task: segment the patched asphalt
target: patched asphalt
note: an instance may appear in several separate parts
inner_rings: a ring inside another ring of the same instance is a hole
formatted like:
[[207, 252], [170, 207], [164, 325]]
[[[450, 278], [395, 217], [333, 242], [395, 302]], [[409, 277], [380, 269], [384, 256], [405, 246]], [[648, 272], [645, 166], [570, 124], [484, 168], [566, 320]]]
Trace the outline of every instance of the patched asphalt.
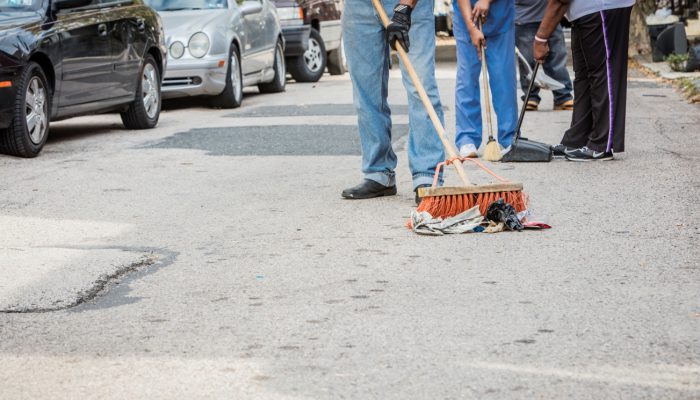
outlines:
[[[356, 115], [356, 110], [354, 104], [344, 104], [311, 104], [297, 105], [275, 106], [260, 106], [252, 108], [243, 108], [238, 111], [225, 115], [228, 117], [281, 117], [306, 116], [316, 116], [320, 115], [335, 116], [341, 116]], [[390, 107], [392, 115], [408, 115], [408, 106], [404, 105], [395, 105]]]
[[[276, 125], [274, 126], [246, 126], [215, 128], [199, 128], [177, 133], [147, 146], [148, 148], [171, 149], [186, 149], [206, 151], [208, 155], [223, 156], [319, 156], [360, 155], [361, 149], [358, 128], [352, 125]], [[394, 125], [392, 129], [392, 138], [394, 142], [408, 134], [408, 125]]]

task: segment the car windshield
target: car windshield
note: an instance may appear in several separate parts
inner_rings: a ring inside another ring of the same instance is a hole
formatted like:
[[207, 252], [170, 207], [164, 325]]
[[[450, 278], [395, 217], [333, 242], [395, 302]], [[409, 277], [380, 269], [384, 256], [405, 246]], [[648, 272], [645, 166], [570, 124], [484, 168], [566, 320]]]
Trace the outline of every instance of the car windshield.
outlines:
[[0, 0], [0, 13], [19, 12], [35, 11], [40, 9], [42, 5], [42, 0]]
[[223, 9], [228, 7], [227, 0], [146, 0], [148, 5], [159, 11], [195, 10], [206, 9]]

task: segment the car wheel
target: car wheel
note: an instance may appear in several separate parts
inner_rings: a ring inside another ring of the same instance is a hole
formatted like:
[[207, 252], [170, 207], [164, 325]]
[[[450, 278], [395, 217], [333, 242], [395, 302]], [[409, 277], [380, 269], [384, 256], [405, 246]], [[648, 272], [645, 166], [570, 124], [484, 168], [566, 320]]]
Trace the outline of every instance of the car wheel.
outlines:
[[11, 155], [29, 158], [38, 156], [48, 136], [50, 117], [50, 104], [51, 100], [48, 83], [44, 72], [40, 65], [34, 62], [29, 62], [24, 68], [21, 73], [14, 101], [14, 107], [13, 118], [9, 127], [5, 132], [0, 132], [0, 152]]
[[308, 47], [304, 54], [291, 59], [289, 71], [293, 78], [298, 82], [317, 82], [322, 76], [326, 68], [327, 56], [325, 49], [325, 45], [318, 31], [312, 28], [310, 32]]
[[345, 53], [344, 49], [344, 45], [342, 35], [341, 37], [339, 47], [335, 49], [328, 52], [328, 58], [327, 60], [328, 70], [331, 75], [344, 75], [347, 71], [347, 65]]
[[227, 109], [236, 108], [240, 106], [242, 102], [243, 93], [242, 74], [238, 47], [234, 44], [232, 44], [229, 54], [229, 66], [227, 71], [226, 84], [222, 93], [212, 99], [212, 105], [215, 107]]
[[121, 118], [124, 124], [127, 129], [149, 129], [155, 127], [158, 121], [161, 108], [161, 83], [160, 74], [155, 60], [152, 55], [147, 55], [140, 70], [138, 86], [135, 100], [131, 103], [126, 111], [121, 113]]
[[276, 46], [274, 63], [273, 67], [274, 71], [274, 76], [272, 81], [267, 83], [262, 83], [258, 85], [259, 91], [262, 93], [276, 93], [285, 91], [286, 83], [286, 68], [282, 42], [278, 41]]

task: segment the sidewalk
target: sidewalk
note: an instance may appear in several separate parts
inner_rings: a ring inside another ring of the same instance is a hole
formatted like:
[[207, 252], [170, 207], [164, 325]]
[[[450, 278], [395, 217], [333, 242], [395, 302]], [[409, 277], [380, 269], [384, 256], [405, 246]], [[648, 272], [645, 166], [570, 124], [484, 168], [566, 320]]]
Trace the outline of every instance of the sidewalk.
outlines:
[[692, 103], [700, 103], [700, 71], [692, 72], [676, 72], [671, 69], [667, 62], [652, 62], [650, 55], [640, 55], [632, 58], [632, 64], [636, 63], [642, 70], [648, 74], [656, 76], [661, 79], [671, 81], [675, 87], [680, 88], [688, 101]]

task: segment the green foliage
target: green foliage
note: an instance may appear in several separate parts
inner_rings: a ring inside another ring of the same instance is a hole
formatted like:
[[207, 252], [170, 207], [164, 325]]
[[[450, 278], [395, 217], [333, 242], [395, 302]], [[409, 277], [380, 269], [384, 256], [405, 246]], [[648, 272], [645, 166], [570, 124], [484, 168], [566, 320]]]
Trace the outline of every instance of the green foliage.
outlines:
[[664, 60], [668, 63], [672, 70], [680, 72], [684, 72], [686, 69], [686, 64], [689, 57], [689, 53], [677, 54], [673, 53], [665, 57]]
[[696, 103], [700, 102], [700, 78], [692, 79], [686, 78], [682, 78], [677, 81], [678, 86], [681, 90], [686, 98], [692, 103]]

